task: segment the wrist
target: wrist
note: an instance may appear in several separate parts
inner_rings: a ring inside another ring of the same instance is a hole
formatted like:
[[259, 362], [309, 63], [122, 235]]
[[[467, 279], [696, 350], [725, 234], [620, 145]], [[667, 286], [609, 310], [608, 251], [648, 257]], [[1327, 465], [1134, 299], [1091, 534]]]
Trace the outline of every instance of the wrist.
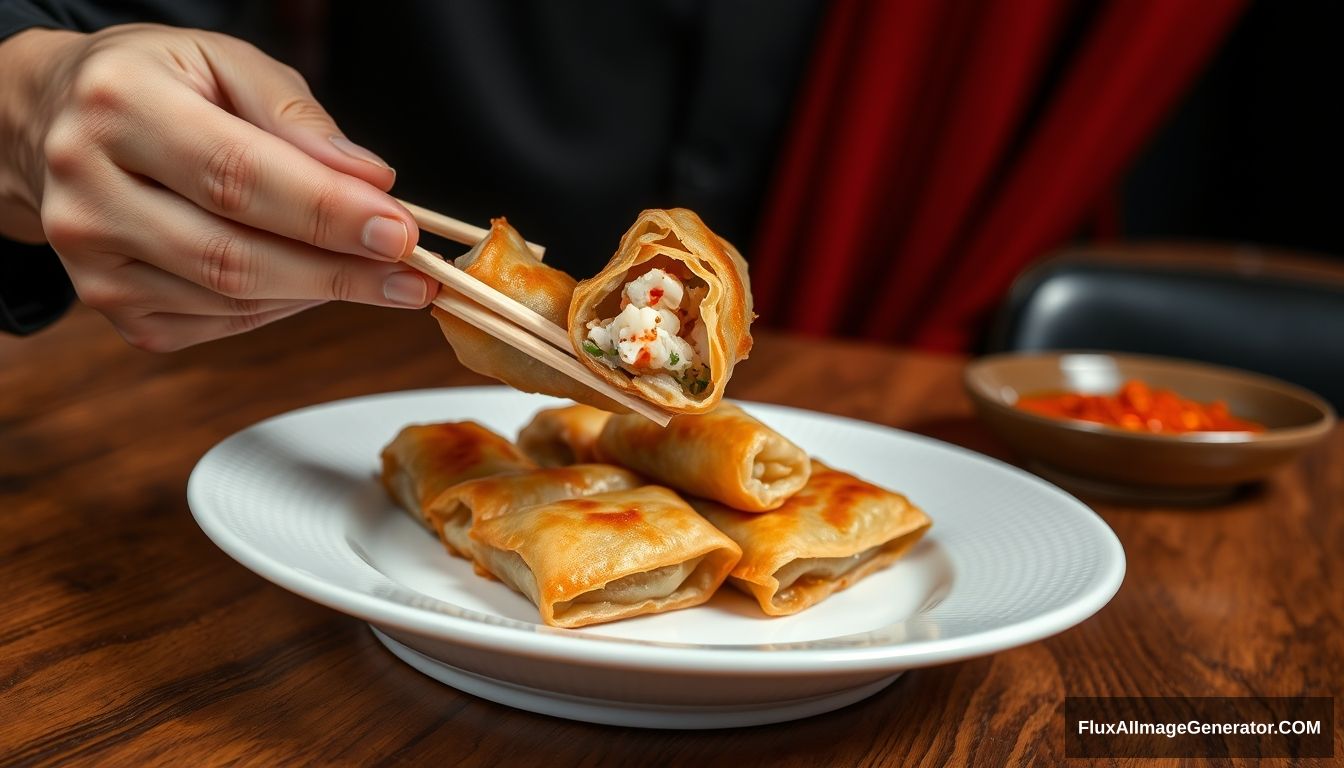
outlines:
[[0, 43], [0, 236], [27, 242], [45, 241], [41, 225], [40, 210], [45, 168], [42, 152], [42, 144], [52, 110], [50, 105], [57, 97], [57, 74], [73, 45], [85, 36], [71, 31], [34, 28], [17, 33]]

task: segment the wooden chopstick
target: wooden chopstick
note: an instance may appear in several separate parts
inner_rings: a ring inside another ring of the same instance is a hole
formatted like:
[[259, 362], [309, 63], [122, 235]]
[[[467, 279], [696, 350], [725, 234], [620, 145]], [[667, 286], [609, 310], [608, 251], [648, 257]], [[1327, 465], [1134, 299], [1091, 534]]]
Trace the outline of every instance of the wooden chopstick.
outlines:
[[[468, 245], [474, 245], [489, 235], [489, 230], [472, 225], [403, 200], [398, 199], [399, 203], [407, 209], [421, 228], [455, 242]], [[545, 247], [531, 242], [526, 242], [529, 248], [539, 260], [544, 258]]]
[[500, 315], [525, 330], [571, 354], [572, 342], [564, 329], [529, 308], [454, 266], [438, 256], [420, 246], [416, 246], [411, 256], [404, 260], [407, 264]]
[[459, 294], [447, 286], [433, 300], [434, 305], [537, 360], [591, 388], [603, 395], [662, 426], [666, 427], [672, 415], [650, 403], [615, 387], [584, 366], [570, 354], [566, 354]]
[[405, 263], [434, 279], [448, 289], [440, 291], [433, 304], [550, 367], [588, 386], [601, 394], [662, 426], [666, 426], [671, 417], [670, 413], [613, 385], [587, 368], [574, 357], [572, 342], [564, 329], [534, 311], [452, 265], [418, 245]]

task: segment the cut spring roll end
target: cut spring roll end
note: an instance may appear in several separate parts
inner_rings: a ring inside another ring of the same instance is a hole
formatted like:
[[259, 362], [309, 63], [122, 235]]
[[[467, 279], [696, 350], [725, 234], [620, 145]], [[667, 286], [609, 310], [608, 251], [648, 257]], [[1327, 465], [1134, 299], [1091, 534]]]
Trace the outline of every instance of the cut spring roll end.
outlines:
[[917, 542], [927, 530], [926, 526], [869, 549], [858, 554], [826, 558], [799, 558], [790, 562], [766, 579], [759, 581], [751, 581], [730, 575], [730, 581], [734, 587], [755, 598], [764, 613], [771, 616], [792, 615], [812, 606], [837, 592], [843, 591], [871, 574], [891, 566]]
[[490, 572], [537, 604], [542, 620], [548, 625], [568, 628], [696, 606], [710, 599], [741, 556], [740, 547], [698, 515], [674, 492], [656, 485], [533, 506], [475, 525], [471, 533], [482, 563]]
[[812, 466], [805, 451], [731, 402], [723, 402], [707, 414], [674, 417], [665, 429], [638, 417], [626, 415], [611, 416], [597, 440], [596, 451], [599, 460], [619, 464], [676, 489], [713, 500], [744, 512], [764, 512], [777, 508], [807, 484]]
[[427, 514], [449, 553], [468, 559], [478, 559], [469, 532], [475, 524], [528, 507], [560, 500], [635, 488], [645, 484], [637, 475], [623, 468], [602, 464], [581, 464], [572, 466], [545, 468], [501, 474], [460, 483], [443, 492], [430, 505]]
[[691, 506], [743, 548], [743, 556], [729, 577], [732, 585], [754, 597], [765, 614], [775, 616], [798, 613], [897, 561], [931, 528], [930, 518], [904, 496], [813, 461], [811, 477], [806, 487], [777, 510], [762, 514], [744, 513], [707, 500], [694, 499]]
[[613, 383], [677, 413], [704, 413], [721, 399], [735, 364], [748, 355], [752, 345], [750, 325], [754, 317], [745, 261], [732, 245], [713, 234], [694, 213], [683, 209], [645, 211], [627, 232], [610, 264], [594, 277], [577, 285], [569, 309], [569, 330], [576, 352], [585, 365]]
[[390, 496], [415, 518], [433, 530], [427, 508], [439, 494], [460, 482], [499, 473], [534, 468], [535, 464], [508, 440], [473, 421], [408, 425], [400, 431], [381, 453], [381, 481]]

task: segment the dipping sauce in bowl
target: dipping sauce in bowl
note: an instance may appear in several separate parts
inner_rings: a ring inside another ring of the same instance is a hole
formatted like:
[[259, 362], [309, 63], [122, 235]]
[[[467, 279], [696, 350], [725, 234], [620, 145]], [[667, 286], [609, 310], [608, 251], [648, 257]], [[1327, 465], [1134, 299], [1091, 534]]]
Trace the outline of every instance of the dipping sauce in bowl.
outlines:
[[1131, 431], [1174, 434], [1190, 432], [1265, 432], [1265, 426], [1257, 422], [1232, 416], [1225, 401], [1217, 400], [1207, 404], [1184, 398], [1171, 389], [1153, 388], [1140, 379], [1128, 379], [1115, 394], [1102, 395], [1073, 392], [1051, 392], [1023, 395], [1017, 399], [1016, 407], [1048, 417], [1082, 420]]
[[995, 355], [972, 361], [965, 370], [965, 386], [983, 422], [1024, 460], [1024, 467], [1066, 488], [1091, 497], [1145, 503], [1208, 503], [1227, 499], [1243, 484], [1262, 480], [1327, 437], [1336, 422], [1331, 405], [1304, 389], [1260, 374], [1191, 361], [1109, 352], [1025, 352]]

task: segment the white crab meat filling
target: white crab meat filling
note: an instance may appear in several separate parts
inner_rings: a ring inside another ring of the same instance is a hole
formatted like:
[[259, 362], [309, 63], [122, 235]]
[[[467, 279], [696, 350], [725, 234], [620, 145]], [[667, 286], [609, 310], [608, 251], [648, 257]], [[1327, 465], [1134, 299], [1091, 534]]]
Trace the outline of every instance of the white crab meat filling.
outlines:
[[624, 294], [629, 303], [639, 307], [649, 307], [675, 310], [680, 307], [685, 293], [684, 287], [680, 280], [661, 269], [654, 268], [625, 285]]
[[605, 353], [614, 352], [622, 363], [640, 369], [661, 369], [674, 372], [681, 372], [691, 365], [694, 352], [688, 342], [675, 334], [678, 324], [675, 315], [664, 315], [650, 307], [637, 307], [633, 303], [628, 305], [604, 327], [595, 321], [589, 325], [588, 337]]
[[588, 323], [587, 339], [596, 347], [588, 350], [591, 354], [600, 355], [611, 364], [621, 363], [625, 367], [641, 371], [664, 370], [678, 375], [699, 362], [697, 352], [691, 343], [679, 336], [682, 326], [680, 307], [688, 292], [679, 279], [661, 269], [654, 268], [627, 283], [623, 291], [622, 309], [614, 318], [604, 321], [595, 320]]

